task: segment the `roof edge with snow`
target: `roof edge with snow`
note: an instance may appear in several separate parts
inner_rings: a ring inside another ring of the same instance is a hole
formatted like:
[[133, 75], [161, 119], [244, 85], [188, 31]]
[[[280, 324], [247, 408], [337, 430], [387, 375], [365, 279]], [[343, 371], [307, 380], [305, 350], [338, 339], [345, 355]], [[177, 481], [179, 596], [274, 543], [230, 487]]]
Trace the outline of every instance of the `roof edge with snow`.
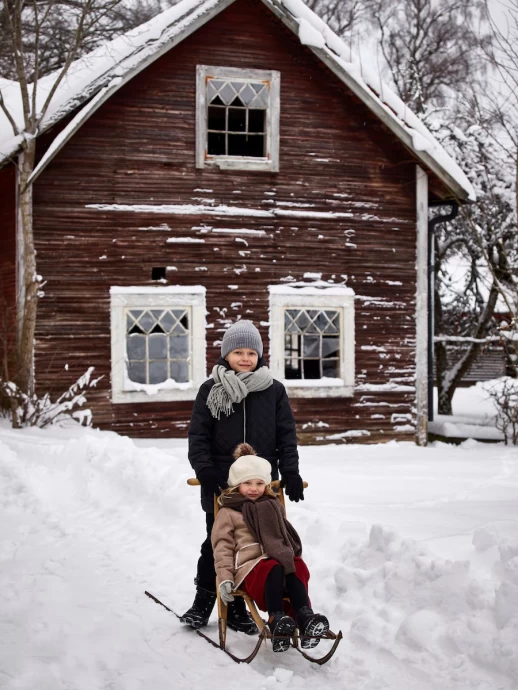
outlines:
[[[236, 0], [180, 0], [182, 1], [142, 25], [114, 39], [74, 62], [56, 92], [50, 107], [40, 125], [40, 134], [85, 103], [72, 120], [55, 139], [34, 171], [31, 179], [33, 182], [58, 152], [82, 125], [110, 96], [141, 71], [233, 3]], [[261, 0], [265, 5], [355, 94], [450, 191], [458, 200], [475, 200], [473, 186], [458, 165], [433, 136], [424, 124], [378, 76], [353, 60], [349, 47], [301, 0]], [[19, 151], [23, 140], [23, 132], [15, 136], [5, 116], [0, 112], [0, 166]], [[18, 124], [23, 122], [18, 84], [4, 80], [0, 84], [4, 100]], [[38, 81], [38, 102], [40, 108], [60, 72], [55, 72]]]

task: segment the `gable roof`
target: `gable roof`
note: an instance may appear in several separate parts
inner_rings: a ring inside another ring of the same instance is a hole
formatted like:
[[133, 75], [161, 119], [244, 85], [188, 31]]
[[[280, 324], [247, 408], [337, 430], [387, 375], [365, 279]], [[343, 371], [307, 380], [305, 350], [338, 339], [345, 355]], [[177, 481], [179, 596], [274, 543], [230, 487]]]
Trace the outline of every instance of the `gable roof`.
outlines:
[[[72, 120], [55, 139], [36, 168], [31, 179], [35, 179], [66, 142], [93, 113], [118, 89], [154, 61], [234, 2], [236, 0], [181, 0], [180, 2], [142, 25], [114, 39], [72, 63], [67, 73], [55, 92], [49, 108], [40, 125], [40, 134], [85, 103]], [[456, 198], [474, 200], [475, 194], [471, 183], [457, 164], [433, 136], [423, 123], [378, 76], [353, 59], [349, 47], [312, 11], [300, 0], [261, 0], [289, 28], [297, 35], [301, 43], [313, 51], [326, 65], [403, 143], [421, 162], [434, 172]], [[5, 115], [0, 110], [0, 165], [19, 150], [24, 134], [15, 135]], [[20, 131], [23, 132], [23, 116], [18, 83], [0, 79], [0, 91]], [[60, 72], [56, 71], [38, 81], [37, 104], [40, 109]]]

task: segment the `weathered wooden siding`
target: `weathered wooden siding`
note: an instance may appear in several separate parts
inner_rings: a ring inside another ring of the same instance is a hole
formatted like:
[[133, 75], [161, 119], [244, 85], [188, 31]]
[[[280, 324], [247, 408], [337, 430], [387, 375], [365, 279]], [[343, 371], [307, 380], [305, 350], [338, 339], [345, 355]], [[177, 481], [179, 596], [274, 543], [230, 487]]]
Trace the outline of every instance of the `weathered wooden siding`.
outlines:
[[[292, 400], [302, 442], [319, 442], [336, 433], [367, 431], [372, 435], [343, 439], [373, 441], [408, 435], [414, 401], [413, 384], [415, 353], [415, 165], [409, 153], [258, 0], [239, 0], [117, 92], [76, 134], [37, 181], [35, 191], [35, 224], [39, 269], [47, 283], [39, 312], [36, 359], [37, 380], [42, 389], [66, 386], [92, 364], [104, 379], [89, 400], [96, 425], [135, 435], [185, 435], [193, 403], [110, 404], [110, 334], [109, 289], [111, 285], [150, 285], [153, 266], [167, 266], [169, 283], [207, 286], [209, 371], [218, 356], [218, 342], [226, 325], [240, 315], [260, 325], [268, 355], [268, 285], [318, 272], [323, 279], [340, 283], [344, 280], [356, 291], [356, 369], [358, 389], [353, 399]], [[197, 64], [279, 70], [281, 74], [280, 172], [276, 174], [195, 169], [195, 70]], [[307, 211], [335, 211], [352, 213], [346, 219], [262, 218], [106, 211], [87, 207], [91, 204], [190, 204]], [[197, 238], [198, 244], [167, 243], [168, 238]], [[243, 228], [264, 233], [253, 235], [238, 232]], [[217, 232], [234, 228], [235, 234]]]
[[[6, 350], [9, 355], [8, 359], [10, 362], [14, 347], [16, 330], [16, 223], [15, 212], [16, 172], [13, 163], [0, 169], [0, 361], [4, 361], [3, 357]], [[14, 371], [10, 370], [9, 376], [14, 376]], [[6, 373], [0, 371], [0, 376]]]

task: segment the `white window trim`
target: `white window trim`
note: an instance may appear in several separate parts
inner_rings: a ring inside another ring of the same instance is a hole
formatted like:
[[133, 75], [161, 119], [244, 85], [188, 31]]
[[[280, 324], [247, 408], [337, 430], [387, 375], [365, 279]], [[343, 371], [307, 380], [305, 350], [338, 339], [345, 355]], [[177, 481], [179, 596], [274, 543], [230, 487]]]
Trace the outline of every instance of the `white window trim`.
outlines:
[[[143, 403], [169, 401], [191, 400], [195, 398], [200, 385], [206, 380], [206, 323], [205, 288], [200, 286], [126, 287], [113, 286], [110, 291], [111, 325], [111, 385], [113, 403]], [[160, 384], [148, 385], [131, 382], [127, 377], [126, 362], [126, 331], [125, 308], [134, 308], [187, 307], [191, 307], [191, 368], [192, 378], [189, 382], [177, 384], [173, 387], [160, 388]]]
[[[196, 105], [196, 164], [197, 168], [212, 167], [218, 167], [222, 169], [279, 172], [279, 128], [280, 106], [280, 72], [250, 69], [243, 69], [198, 65], [197, 70]], [[270, 81], [269, 97], [266, 115], [266, 146], [267, 156], [263, 158], [236, 156], [208, 156], [207, 151], [207, 110], [206, 87], [207, 77], [215, 77], [225, 79], [245, 79], [265, 81]]]
[[[345, 287], [313, 288], [309, 287], [295, 288], [287, 286], [270, 286], [270, 368], [273, 376], [283, 382], [290, 397], [316, 398], [321, 397], [352, 397], [354, 393], [355, 370], [354, 291]], [[340, 310], [340, 322], [342, 335], [340, 365], [341, 378], [335, 382], [331, 379], [319, 379], [317, 385], [309, 380], [303, 386], [299, 380], [284, 379], [284, 313], [286, 309], [299, 307], [320, 309], [327, 308]]]

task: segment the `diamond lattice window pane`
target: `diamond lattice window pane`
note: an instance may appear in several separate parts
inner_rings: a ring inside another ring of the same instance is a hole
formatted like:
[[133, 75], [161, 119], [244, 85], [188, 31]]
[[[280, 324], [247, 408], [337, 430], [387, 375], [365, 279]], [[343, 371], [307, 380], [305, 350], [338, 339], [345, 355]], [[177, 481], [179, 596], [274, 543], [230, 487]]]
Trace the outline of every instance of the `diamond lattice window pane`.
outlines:
[[256, 93], [253, 89], [249, 84], [247, 84], [240, 93], [241, 98], [245, 104], [245, 105], [249, 105], [256, 95]]
[[151, 330], [155, 324], [155, 320], [147, 310], [142, 317], [140, 319], [139, 323], [143, 329], [147, 332], [151, 331]]
[[310, 322], [310, 321], [306, 312], [304, 311], [300, 311], [299, 314], [296, 319], [296, 322], [299, 328], [302, 332], [306, 329]]
[[222, 99], [226, 105], [229, 105], [235, 97], [236, 93], [232, 86], [227, 82], [221, 90], [219, 94]]
[[300, 333], [300, 330], [296, 322], [291, 319], [287, 313], [286, 312], [285, 319], [285, 332], [288, 333]]
[[207, 93], [209, 100], [209, 101], [217, 94], [217, 90], [213, 80], [209, 80], [207, 89]]
[[130, 380], [134, 382], [143, 384], [147, 383], [146, 376], [146, 362], [128, 362], [128, 376]]
[[149, 384], [156, 384], [161, 383], [167, 380], [168, 376], [167, 367], [167, 361], [161, 361], [157, 362], [149, 362]]
[[169, 310], [165, 312], [160, 321], [165, 333], [169, 333], [174, 325], [175, 325], [177, 320]]
[[266, 109], [267, 105], [267, 101], [266, 94], [259, 94], [251, 101], [250, 106], [251, 108]]
[[127, 355], [129, 360], [146, 360], [146, 343], [147, 337], [144, 335], [128, 335], [126, 339]]

